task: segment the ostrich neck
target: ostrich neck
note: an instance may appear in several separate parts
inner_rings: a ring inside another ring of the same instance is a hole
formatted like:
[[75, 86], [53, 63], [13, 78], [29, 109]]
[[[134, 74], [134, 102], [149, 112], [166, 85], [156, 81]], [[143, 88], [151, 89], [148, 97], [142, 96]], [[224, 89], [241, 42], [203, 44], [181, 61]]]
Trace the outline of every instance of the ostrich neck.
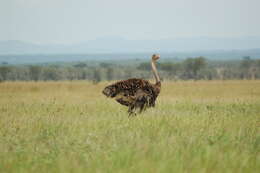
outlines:
[[158, 82], [159, 84], [160, 80], [157, 69], [155, 64], [155, 60], [152, 60], [151, 63], [152, 71], [156, 81], [157, 84]]

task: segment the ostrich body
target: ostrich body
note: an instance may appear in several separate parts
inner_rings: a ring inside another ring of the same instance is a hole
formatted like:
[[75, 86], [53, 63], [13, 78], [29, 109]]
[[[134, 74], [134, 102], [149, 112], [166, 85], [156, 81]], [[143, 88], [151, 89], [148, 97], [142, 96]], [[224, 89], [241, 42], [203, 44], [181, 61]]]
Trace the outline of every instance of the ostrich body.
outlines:
[[154, 107], [156, 99], [160, 92], [161, 87], [161, 83], [156, 67], [155, 63], [160, 57], [160, 55], [155, 54], [152, 56], [151, 65], [153, 74], [155, 78], [156, 82], [155, 84], [151, 84], [148, 80], [134, 78], [126, 80], [119, 81], [104, 88], [103, 93], [105, 95], [108, 97], [113, 98], [119, 103], [130, 108], [128, 110], [129, 115], [135, 114], [134, 110], [138, 109], [139, 107], [139, 113], [140, 113], [149, 107]]

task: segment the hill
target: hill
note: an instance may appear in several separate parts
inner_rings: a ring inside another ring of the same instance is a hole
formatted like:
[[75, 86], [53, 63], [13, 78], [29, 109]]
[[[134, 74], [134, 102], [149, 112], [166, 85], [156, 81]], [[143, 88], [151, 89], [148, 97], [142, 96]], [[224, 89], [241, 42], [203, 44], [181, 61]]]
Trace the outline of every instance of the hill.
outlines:
[[106, 38], [99, 38], [95, 40], [91, 40], [81, 43], [72, 44], [68, 45], [56, 44], [37, 44], [33, 43], [14, 40], [4, 41], [0, 41], [0, 54], [69, 54], [104, 53], [126, 53], [155, 52], [153, 51], [162, 52], [183, 52], [190, 51], [188, 52], [201, 51], [224, 50], [231, 50], [244, 49], [242, 50], [260, 48], [260, 37], [229, 38], [208, 38], [208, 37], [190, 38], [164, 39], [158, 40], [128, 40], [123, 38], [110, 37]]

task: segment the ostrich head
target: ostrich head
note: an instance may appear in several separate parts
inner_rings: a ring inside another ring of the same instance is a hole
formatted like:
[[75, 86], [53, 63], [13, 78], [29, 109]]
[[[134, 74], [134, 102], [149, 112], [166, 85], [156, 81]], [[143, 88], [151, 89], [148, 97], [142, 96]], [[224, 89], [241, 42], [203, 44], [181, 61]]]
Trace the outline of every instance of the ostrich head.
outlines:
[[101, 92], [108, 97], [115, 97], [117, 93], [116, 90], [115, 86], [112, 85], [108, 85], [110, 86], [105, 87], [103, 91]]
[[160, 55], [158, 54], [153, 54], [152, 56], [152, 60], [155, 61], [157, 61], [160, 57]]

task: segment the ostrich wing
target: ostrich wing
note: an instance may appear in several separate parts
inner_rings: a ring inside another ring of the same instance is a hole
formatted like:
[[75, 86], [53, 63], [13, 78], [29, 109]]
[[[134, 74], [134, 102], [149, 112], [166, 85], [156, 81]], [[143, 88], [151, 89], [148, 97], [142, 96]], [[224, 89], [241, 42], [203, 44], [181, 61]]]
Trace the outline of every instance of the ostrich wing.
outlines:
[[120, 81], [112, 85], [116, 87], [117, 93], [115, 97], [116, 101], [121, 104], [126, 106], [130, 106], [136, 99], [137, 93], [143, 92], [147, 92], [149, 91], [149, 87], [151, 87], [151, 84], [147, 81], [146, 80], [133, 78], [134, 79], [123, 80], [125, 81]]

